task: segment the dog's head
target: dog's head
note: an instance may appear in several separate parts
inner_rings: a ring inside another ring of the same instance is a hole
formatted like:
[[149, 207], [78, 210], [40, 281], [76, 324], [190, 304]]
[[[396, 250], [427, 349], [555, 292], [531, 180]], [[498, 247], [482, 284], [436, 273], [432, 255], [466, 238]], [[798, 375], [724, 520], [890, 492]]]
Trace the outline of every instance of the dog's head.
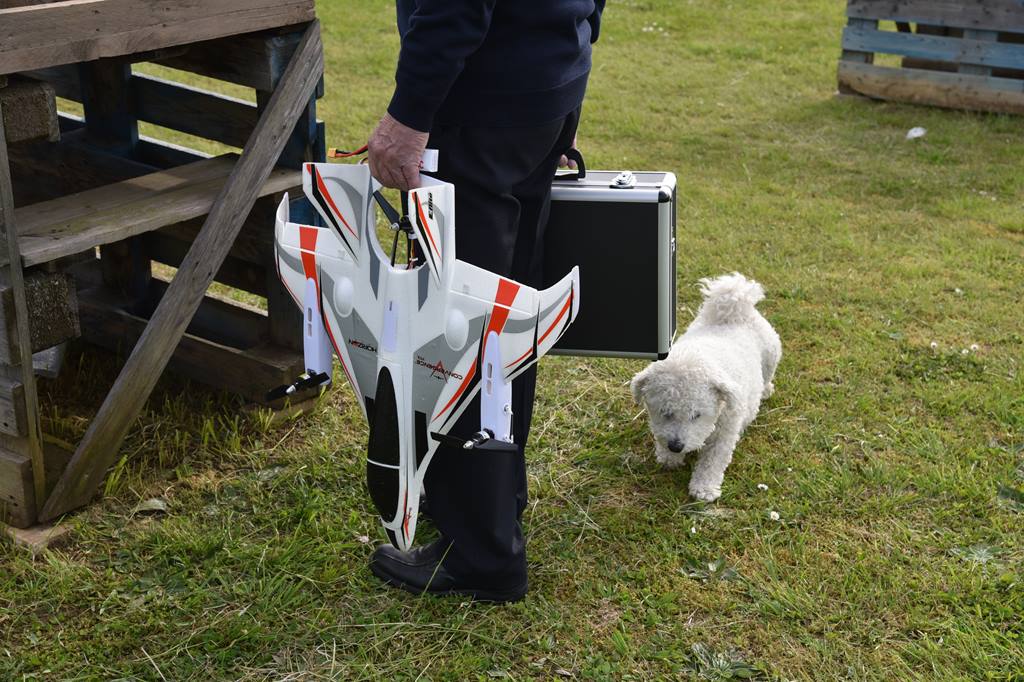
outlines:
[[738, 389], [733, 382], [719, 372], [700, 363], [688, 362], [681, 358], [670, 358], [652, 364], [633, 377], [631, 384], [632, 393], [636, 402], [646, 407], [652, 434], [659, 443], [674, 453], [687, 453], [700, 450], [714, 431], [721, 413], [736, 401]]

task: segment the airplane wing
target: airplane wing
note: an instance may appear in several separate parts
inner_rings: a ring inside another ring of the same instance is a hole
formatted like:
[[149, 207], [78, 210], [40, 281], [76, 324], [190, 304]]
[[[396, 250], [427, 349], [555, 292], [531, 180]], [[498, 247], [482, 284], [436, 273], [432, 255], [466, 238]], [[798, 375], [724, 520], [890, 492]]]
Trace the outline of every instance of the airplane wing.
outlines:
[[[345, 174], [330, 174], [331, 168], [306, 163], [303, 182], [307, 195], [325, 223], [324, 227], [290, 223], [287, 194], [279, 205], [275, 229], [275, 253], [279, 277], [304, 313], [303, 326], [308, 368], [331, 373], [330, 350], [334, 351], [359, 400], [360, 408], [367, 414], [367, 398], [372, 398], [376, 390], [377, 338], [374, 332], [379, 311], [376, 302], [380, 270], [380, 253], [367, 249], [366, 231], [371, 210], [369, 198], [373, 189], [368, 169], [363, 166], [348, 167]], [[311, 364], [311, 345], [318, 360]], [[318, 332], [323, 334], [323, 341], [316, 342]]]
[[[480, 404], [482, 424], [504, 423], [504, 433], [492, 426], [496, 440], [511, 439], [511, 381], [548, 352], [579, 312], [579, 275], [576, 267], [559, 282], [541, 292], [454, 258], [443, 314], [444, 330], [414, 349], [410, 391], [411, 415], [409, 446], [404, 458], [406, 481], [399, 481], [396, 494], [387, 499], [401, 502], [398, 507], [378, 508], [393, 543], [404, 549], [410, 546], [415, 532], [420, 490], [428, 467], [439, 443], [437, 436], [452, 435], [465, 442], [475, 434], [450, 432], [478, 393], [485, 394]], [[393, 473], [369, 466], [368, 472], [395, 480]], [[368, 457], [378, 462], [372, 451]]]
[[[367, 487], [391, 541], [402, 550], [412, 546], [423, 479], [440, 440], [447, 436], [466, 440], [478, 434], [451, 433], [456, 421], [481, 392], [481, 422], [490, 426], [493, 449], [512, 447], [511, 418], [511, 381], [549, 351], [579, 312], [579, 276], [576, 267], [555, 285], [541, 291], [456, 259], [454, 186], [425, 176], [423, 186], [407, 194], [406, 208], [422, 263], [393, 265], [376, 238], [373, 193], [377, 187], [365, 165], [306, 164], [303, 175], [304, 190], [324, 222], [323, 227], [290, 223], [286, 198], [277, 211], [275, 250], [279, 276], [302, 310], [309, 369], [324, 366], [323, 349], [334, 349], [368, 419]], [[330, 374], [330, 350], [325, 364]]]

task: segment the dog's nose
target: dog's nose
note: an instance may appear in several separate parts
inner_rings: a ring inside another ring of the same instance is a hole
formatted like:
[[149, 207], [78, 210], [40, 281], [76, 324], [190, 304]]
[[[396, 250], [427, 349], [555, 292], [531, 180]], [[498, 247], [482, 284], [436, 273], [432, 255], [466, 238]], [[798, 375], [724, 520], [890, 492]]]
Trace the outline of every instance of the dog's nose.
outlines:
[[674, 439], [669, 441], [667, 445], [670, 451], [674, 453], [678, 453], [682, 452], [683, 448], [683, 444], [679, 439]]

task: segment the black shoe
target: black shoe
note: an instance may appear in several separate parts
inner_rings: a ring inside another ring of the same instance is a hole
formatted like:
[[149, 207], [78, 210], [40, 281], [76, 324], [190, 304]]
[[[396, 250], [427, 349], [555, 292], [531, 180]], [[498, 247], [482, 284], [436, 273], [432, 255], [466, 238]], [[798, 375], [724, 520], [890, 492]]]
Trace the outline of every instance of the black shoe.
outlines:
[[404, 552], [388, 544], [379, 546], [371, 556], [370, 569], [379, 578], [388, 584], [415, 594], [456, 595], [468, 596], [480, 601], [502, 603], [518, 601], [524, 597], [527, 590], [527, 582], [508, 588], [496, 588], [475, 586], [459, 580], [450, 574], [440, 561], [449, 544], [440, 538], [433, 543]]

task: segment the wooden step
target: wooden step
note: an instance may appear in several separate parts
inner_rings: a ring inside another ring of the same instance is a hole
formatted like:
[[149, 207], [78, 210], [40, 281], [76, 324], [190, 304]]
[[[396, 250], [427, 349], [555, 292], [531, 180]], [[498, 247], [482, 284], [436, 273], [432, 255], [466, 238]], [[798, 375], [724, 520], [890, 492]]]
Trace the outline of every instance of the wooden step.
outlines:
[[[234, 166], [237, 154], [226, 154], [52, 200], [15, 209], [15, 222], [19, 235], [24, 267], [47, 262], [205, 215], [209, 212]], [[260, 197], [295, 189], [301, 185], [301, 171], [275, 168], [259, 192]]]

